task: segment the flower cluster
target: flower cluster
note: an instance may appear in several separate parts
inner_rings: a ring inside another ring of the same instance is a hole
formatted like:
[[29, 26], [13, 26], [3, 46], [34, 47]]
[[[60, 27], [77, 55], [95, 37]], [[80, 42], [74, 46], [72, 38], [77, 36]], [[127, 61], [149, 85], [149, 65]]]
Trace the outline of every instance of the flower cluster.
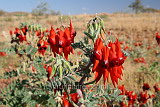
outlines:
[[160, 92], [160, 87], [157, 85], [159, 84], [155, 84], [153, 87], [155, 91], [156, 92]]
[[144, 58], [142, 57], [138, 57], [140, 58], [135, 58], [134, 61], [136, 63], [144, 63], [145, 64], [146, 63]]
[[55, 54], [63, 55], [68, 61], [68, 56], [71, 52], [73, 55], [73, 48], [71, 46], [72, 43], [74, 43], [74, 38], [76, 35], [76, 33], [72, 25], [72, 23], [70, 20], [70, 26], [65, 28], [64, 27], [64, 31], [58, 27], [55, 31], [52, 25], [50, 30], [39, 28], [39, 26], [34, 25], [28, 26], [26, 25], [20, 28], [15, 28], [15, 30], [14, 32], [10, 31], [10, 33], [11, 37], [14, 33], [15, 34], [18, 41], [15, 42], [17, 42], [24, 43], [22, 42], [27, 41], [27, 37], [26, 39], [27, 33], [29, 33], [33, 35], [34, 33], [37, 38], [38, 36], [38, 42], [37, 44], [38, 48], [38, 52], [44, 56], [45, 53], [47, 48], [48, 48], [48, 45], [50, 45], [51, 49], [54, 54], [55, 57], [57, 55]]
[[160, 44], [160, 35], [157, 31], [156, 35], [156, 39], [159, 46]]
[[[14, 34], [15, 34], [18, 39], [19, 37], [19, 40], [22, 44], [23, 41], [27, 41], [26, 36], [28, 30], [27, 26], [22, 27], [21, 29], [17, 28], [15, 28]], [[10, 31], [10, 35], [12, 35], [12, 31]]]
[[139, 99], [138, 100], [140, 104], [140, 107], [145, 104], [146, 104], [148, 99], [149, 99], [149, 94], [148, 96], [147, 92], [141, 92], [139, 96]]
[[70, 27], [65, 28], [63, 32], [60, 28], [55, 29], [57, 30], [56, 31], [52, 28], [54, 27], [51, 27], [50, 34], [48, 39], [48, 43], [49, 43], [53, 53], [54, 53], [55, 56], [57, 54], [62, 55], [63, 52], [65, 57], [68, 61], [68, 55], [71, 53], [73, 53], [73, 49], [70, 45], [72, 44], [70, 43], [74, 43], [74, 37], [76, 36], [76, 32], [74, 30], [72, 26], [72, 22], [70, 22]]
[[[123, 84], [122, 86], [118, 86], [119, 90], [121, 90], [121, 91], [120, 95], [124, 95], [127, 96], [128, 104], [128, 106], [132, 106], [131, 105], [133, 106], [137, 98], [137, 95], [132, 91], [127, 91], [124, 86]], [[120, 103], [121, 107], [127, 107], [125, 103], [123, 102]]]
[[147, 83], [143, 84], [143, 88], [142, 86], [143, 90], [144, 91], [151, 89], [150, 88], [149, 84]]
[[44, 56], [45, 53], [48, 46], [47, 47], [48, 43], [48, 42], [43, 40], [39, 40], [38, 45], [37, 43], [38, 48], [38, 52]]
[[[128, 107], [133, 106], [133, 107], [138, 104], [140, 107], [141, 107], [145, 104], [146, 104], [149, 99], [152, 99], [156, 97], [156, 95], [154, 94], [149, 93], [148, 90], [151, 88], [148, 83], [144, 83], [142, 87], [143, 91], [138, 94], [135, 94], [134, 91], [129, 91], [125, 89], [124, 85], [120, 86], [118, 86], [118, 87], [121, 92], [119, 95], [125, 95], [126, 97], [127, 98], [122, 100], [127, 100], [127, 102], [128, 100], [127, 105], [124, 101], [120, 102], [120, 106], [123, 107]], [[158, 86], [157, 84], [153, 86], [155, 90], [155, 92], [158, 92], [160, 89], [158, 90], [157, 91], [158, 87]], [[156, 86], [156, 90], [155, 88]]]
[[110, 42], [109, 42], [107, 46], [104, 45], [101, 39], [102, 38], [98, 38], [95, 43], [94, 45], [93, 60], [93, 67], [92, 71], [95, 72], [95, 78], [96, 82], [98, 82], [102, 76], [103, 74], [104, 84], [106, 84], [106, 79], [110, 78], [109, 77], [109, 73], [111, 78], [111, 79], [114, 86], [117, 84], [118, 84], [118, 79], [121, 79], [121, 75], [123, 74], [122, 71], [123, 68], [122, 63], [123, 65], [125, 58], [126, 60], [126, 55], [125, 57], [121, 50], [120, 44], [117, 38], [116, 41], [114, 43]]

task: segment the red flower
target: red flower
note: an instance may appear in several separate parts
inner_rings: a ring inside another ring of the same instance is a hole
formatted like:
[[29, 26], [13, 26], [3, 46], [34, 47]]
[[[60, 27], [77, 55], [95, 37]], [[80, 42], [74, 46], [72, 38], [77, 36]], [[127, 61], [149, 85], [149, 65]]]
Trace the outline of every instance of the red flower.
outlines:
[[100, 60], [102, 59], [102, 49], [104, 46], [102, 40], [99, 38], [98, 38], [95, 43], [94, 46], [94, 53], [93, 53], [95, 57], [95, 59]]
[[109, 34], [107, 35], [112, 35], [112, 31], [111, 30], [107, 32]]
[[121, 79], [122, 72], [123, 66], [121, 65], [125, 62], [124, 61], [126, 58], [122, 52], [120, 46], [120, 44], [117, 39], [114, 43], [110, 42], [108, 46], [104, 46], [102, 41], [99, 37], [94, 44], [94, 48], [93, 57], [94, 55], [93, 62], [93, 67], [92, 71], [95, 72], [95, 79], [97, 83], [100, 79], [103, 74], [104, 84], [106, 84], [106, 78], [107, 80], [110, 73], [110, 75], [111, 79], [114, 86], [117, 84], [118, 84], [118, 78]]
[[130, 48], [127, 46], [123, 49], [126, 50]]
[[64, 33], [61, 29], [57, 28], [56, 31], [57, 31], [56, 40], [56, 46], [60, 48], [66, 47], [66, 42], [67, 42], [64, 37]]
[[109, 67], [110, 65], [109, 70], [111, 79], [114, 86], [115, 86], [115, 83], [118, 84], [118, 78], [121, 79], [121, 75], [123, 74], [122, 72], [123, 66], [121, 65], [125, 62], [124, 61], [126, 58], [122, 52], [120, 47], [120, 43], [118, 41], [117, 39], [115, 43], [111, 43], [111, 42], [109, 43], [110, 47], [109, 60]]
[[118, 89], [121, 90], [120, 96], [121, 95], [125, 95], [125, 90], [126, 92], [124, 85], [120, 86], [118, 86]]
[[70, 46], [63, 48], [63, 52], [66, 59], [67, 61], [68, 59], [68, 55], [70, 55], [70, 53], [74, 54], [73, 50], [74, 49]]
[[32, 66], [31, 69], [32, 69], [32, 73], [36, 73], [36, 70], [34, 66]]
[[[99, 49], [99, 47], [95, 49], [97, 51], [94, 51], [94, 54], [96, 59], [94, 59], [94, 65], [92, 71], [95, 72], [93, 71], [97, 72], [95, 74], [95, 79], [97, 83], [100, 79], [103, 74], [104, 84], [106, 84], [106, 79], [108, 78], [109, 72], [107, 69], [109, 67], [109, 63], [108, 59], [109, 55], [109, 48], [108, 47], [104, 47], [103, 44], [100, 45], [97, 45], [101, 47]], [[95, 60], [97, 59], [103, 59], [101, 60]], [[102, 40], [97, 40], [98, 42]], [[103, 49], [101, 49], [102, 46]], [[99, 42], [101, 43], [103, 42]]]
[[27, 35], [22, 34], [18, 28], [15, 28], [14, 35], [15, 33], [17, 38], [18, 37], [20, 42], [27, 41], [26, 36]]
[[7, 55], [6, 52], [0, 52], [0, 56], [6, 56]]
[[159, 46], [160, 44], [160, 36], [158, 32], [156, 34], [156, 39]]
[[149, 90], [150, 88], [149, 84], [147, 83], [145, 83], [142, 88], [143, 88], [143, 91]]
[[59, 28], [56, 29], [56, 33], [52, 27], [51, 26], [50, 34], [48, 39], [48, 43], [50, 44], [53, 54], [54, 52], [54, 56], [57, 54], [62, 55], [62, 53], [64, 53], [64, 57], [68, 60], [68, 55], [71, 53], [73, 53], [73, 49], [70, 45], [72, 44], [70, 43], [74, 43], [74, 37], [76, 36], [76, 32], [74, 30], [72, 26], [72, 24], [70, 21], [70, 27], [64, 29], [64, 31], [63, 31]]
[[47, 47], [48, 43], [47, 42], [43, 40], [39, 40], [38, 45], [37, 43], [38, 48], [38, 52], [44, 56], [45, 53], [48, 46]]
[[[119, 90], [121, 90], [120, 96], [121, 95], [126, 95], [128, 99], [127, 98], [128, 102], [128, 107], [132, 106], [130, 105], [134, 106], [134, 104], [137, 98], [137, 95], [132, 93], [134, 92], [132, 91], [127, 91], [124, 86], [123, 84], [122, 86], [118, 86]], [[123, 107], [123, 104], [120, 103], [120, 106]], [[123, 101], [123, 103], [124, 103], [124, 102]], [[125, 103], [125, 105], [126, 105], [126, 104]]]
[[48, 74], [47, 75], [48, 80], [50, 80], [50, 78], [52, 71], [52, 67], [50, 66], [48, 66], [46, 70]]
[[141, 107], [144, 103], [145, 105], [147, 101], [149, 97], [150, 96], [146, 93], [148, 92], [143, 92], [145, 93], [141, 92], [139, 97], [141, 97], [137, 100], [139, 101]]
[[137, 95], [135, 93], [133, 96], [133, 91], [130, 91], [127, 96], [128, 96], [128, 106], [132, 105], [133, 106], [137, 98]]
[[71, 36], [70, 34], [73, 44], [74, 42], [74, 37], [76, 36], [76, 32], [73, 27], [72, 25], [72, 21], [70, 19], [70, 27], [69, 28], [70, 32]]
[[48, 39], [48, 43], [52, 44], [50, 45], [55, 45], [56, 39], [55, 41], [55, 37], [56, 35], [54, 30], [52, 26], [51, 28], [50, 33], [50, 35]]
[[23, 37], [23, 35], [19, 35], [18, 37], [20, 41], [20, 42], [27, 41], [26, 38], [25, 34]]
[[155, 98], [157, 96], [153, 94], [148, 96], [150, 97], [148, 98]]
[[160, 87], [158, 87], [158, 84], [156, 84], [153, 86], [155, 90], [155, 92], [159, 92], [160, 91]]
[[28, 30], [27, 26], [23, 26], [25, 27], [21, 28], [21, 30], [23, 33], [23, 35], [27, 35], [26, 34]]
[[35, 31], [35, 35], [39, 37], [41, 37], [42, 33], [40, 30], [36, 30], [38, 31]]
[[145, 64], [146, 63], [144, 58], [142, 57], [138, 58], [136, 58], [135, 57], [134, 62], [139, 63], [144, 63]]
[[10, 29], [10, 34], [12, 37], [13, 33]]
[[124, 103], [126, 102], [121, 101], [123, 102], [120, 102], [120, 107], [126, 107], [128, 106]]
[[63, 103], [62, 107], [74, 107], [66, 98], [62, 98]]
[[[63, 106], [61, 107], [75, 107], [68, 101], [66, 93], [64, 91], [62, 99], [63, 103]], [[70, 96], [72, 101], [76, 104], [77, 104], [80, 97], [79, 97], [78, 93], [73, 93], [68, 95]]]

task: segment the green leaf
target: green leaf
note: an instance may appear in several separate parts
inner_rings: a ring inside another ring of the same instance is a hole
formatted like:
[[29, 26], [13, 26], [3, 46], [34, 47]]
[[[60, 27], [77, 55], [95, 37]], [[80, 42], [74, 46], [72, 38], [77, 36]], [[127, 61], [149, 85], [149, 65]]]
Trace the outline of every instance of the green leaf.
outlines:
[[62, 82], [61, 84], [61, 81], [57, 81], [57, 85], [60, 86], [61, 86]]
[[8, 54], [14, 54], [15, 52], [15, 48], [13, 47], [7, 47], [9, 48], [0, 49], [0, 52], [6, 52]]
[[51, 78], [55, 75], [57, 67], [55, 64], [53, 65], [52, 66], [52, 70], [50, 78]]
[[63, 79], [65, 80], [68, 85], [69, 83], [70, 85], [71, 81], [68, 77], [65, 76]]
[[60, 79], [61, 80], [62, 80], [63, 74], [63, 68], [60, 64], [58, 67], [58, 68]]
[[120, 92], [121, 91], [117, 89], [113, 91], [115, 92], [113, 93], [115, 96], [119, 96]]
[[53, 58], [49, 59], [49, 60], [45, 62], [45, 64], [49, 64], [54, 61], [54, 58]]
[[[72, 72], [71, 71], [71, 67], [69, 62], [64, 60], [62, 60], [62, 63], [63, 67], [67, 68], [67, 71]], [[67, 73], [68, 73], [69, 72], [67, 72]]]
[[117, 98], [118, 101], [122, 101], [124, 96], [125, 95], [119, 95]]
[[63, 85], [67, 85], [65, 80], [63, 79], [62, 78], [62, 83]]
[[93, 40], [94, 38], [90, 33], [86, 32], [83, 33], [88, 37]]
[[100, 28], [99, 28], [94, 32], [93, 36], [94, 40], [95, 41], [100, 33]]
[[111, 101], [111, 99], [109, 95], [104, 95], [104, 97], [110, 101]]
[[32, 45], [28, 45], [26, 49], [26, 53], [27, 53], [32, 49]]
[[152, 64], [149, 68], [150, 70], [148, 71], [153, 71], [158, 65], [160, 63], [157, 62], [156, 62], [152, 63]]
[[67, 77], [74, 81], [76, 81], [74, 77], [70, 75], [67, 76]]
[[34, 46], [28, 54], [33, 55], [37, 52], [37, 48], [34, 48]]

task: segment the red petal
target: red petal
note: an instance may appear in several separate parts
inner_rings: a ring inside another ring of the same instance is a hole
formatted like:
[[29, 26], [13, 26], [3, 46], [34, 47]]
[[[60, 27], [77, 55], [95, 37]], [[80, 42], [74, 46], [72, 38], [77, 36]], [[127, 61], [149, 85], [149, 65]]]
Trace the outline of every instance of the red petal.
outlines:
[[96, 59], [101, 60], [102, 58], [102, 49], [104, 46], [102, 40], [99, 38], [98, 38], [95, 43], [94, 46], [94, 57], [95, 55]]
[[56, 42], [55, 37], [56, 35], [54, 30], [51, 26], [50, 34], [48, 40], [48, 42], [52, 44], [53, 46]]
[[99, 63], [99, 60], [94, 60], [93, 65], [92, 72], [94, 72]]
[[109, 73], [107, 69], [103, 69], [103, 75], [104, 85], [106, 85], [106, 79], [108, 79]]
[[95, 73], [95, 77], [96, 83], [99, 81], [102, 76], [102, 70], [100, 66], [98, 66], [95, 71], [97, 71]]

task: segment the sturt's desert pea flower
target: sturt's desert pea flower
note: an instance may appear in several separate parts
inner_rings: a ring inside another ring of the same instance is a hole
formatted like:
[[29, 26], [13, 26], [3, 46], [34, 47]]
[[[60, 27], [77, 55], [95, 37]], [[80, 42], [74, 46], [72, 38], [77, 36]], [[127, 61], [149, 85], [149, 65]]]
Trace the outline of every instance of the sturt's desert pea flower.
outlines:
[[62, 29], [58, 28], [55, 30], [54, 31], [53, 27], [51, 27], [50, 34], [48, 38], [48, 43], [49, 43], [53, 53], [54, 53], [54, 56], [56, 56], [56, 54], [62, 55], [63, 53], [64, 55], [64, 56], [68, 61], [68, 56], [71, 52], [73, 55], [73, 48], [71, 46], [72, 43], [74, 43], [74, 38], [76, 35], [76, 33], [74, 29], [73, 28], [71, 20], [70, 22], [70, 26], [65, 28], [64, 31]]
[[26, 36], [26, 32], [28, 31], [24, 31], [24, 32], [19, 29], [20, 28], [15, 28], [14, 34], [15, 34], [18, 39], [19, 37], [19, 41], [22, 43], [24, 42], [22, 41], [27, 41]]
[[104, 84], [106, 84], [106, 81], [109, 77], [110, 74], [110, 77], [114, 86], [117, 84], [118, 84], [118, 79], [122, 79], [121, 77], [123, 73], [122, 72], [123, 68], [122, 63], [123, 65], [124, 61], [126, 58], [122, 52], [120, 46], [120, 44], [117, 38], [116, 41], [114, 43], [110, 42], [109, 43], [108, 45], [104, 46], [102, 41], [101, 38], [98, 38], [95, 42], [94, 46], [93, 57], [93, 65], [92, 72], [95, 72], [95, 78], [96, 82], [98, 82], [102, 76], [103, 75]]
[[148, 83], [144, 83], [142, 89], [143, 87], [143, 91], [149, 90], [150, 88], [150, 87]]
[[39, 40], [38, 45], [37, 43], [38, 48], [38, 52], [44, 56], [45, 53], [47, 48], [48, 48], [47, 44], [48, 46], [48, 42], [43, 40]]

